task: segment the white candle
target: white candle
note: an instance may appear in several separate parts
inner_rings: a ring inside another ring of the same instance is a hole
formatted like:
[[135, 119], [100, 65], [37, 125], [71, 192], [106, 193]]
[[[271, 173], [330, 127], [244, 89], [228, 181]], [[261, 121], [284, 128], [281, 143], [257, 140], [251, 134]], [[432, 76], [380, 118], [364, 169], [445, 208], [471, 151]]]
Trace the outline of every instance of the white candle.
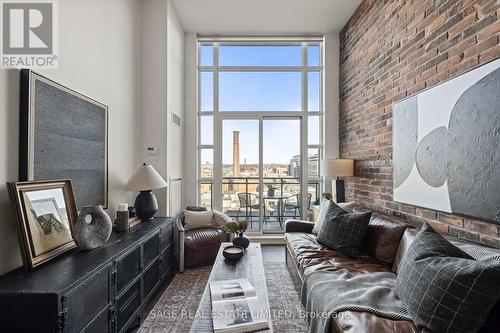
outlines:
[[126, 203], [120, 203], [122, 204], [118, 204], [118, 208], [117, 211], [127, 211], [128, 209], [128, 204]]
[[229, 253], [240, 253], [241, 251], [241, 249], [233, 247], [228, 247], [230, 248], [226, 248], [225, 251]]

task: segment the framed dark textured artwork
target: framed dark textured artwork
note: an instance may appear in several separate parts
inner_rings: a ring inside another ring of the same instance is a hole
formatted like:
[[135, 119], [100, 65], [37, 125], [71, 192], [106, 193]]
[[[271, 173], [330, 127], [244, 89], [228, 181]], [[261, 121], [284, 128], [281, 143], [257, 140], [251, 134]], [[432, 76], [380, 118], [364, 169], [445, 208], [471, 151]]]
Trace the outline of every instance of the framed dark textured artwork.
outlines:
[[395, 201], [426, 208], [470, 217], [500, 224], [500, 59], [496, 59], [450, 80], [393, 104], [393, 160], [394, 166], [393, 193]]
[[19, 177], [21, 181], [71, 179], [78, 208], [87, 205], [95, 205], [100, 204], [107, 208], [108, 195], [108, 107], [88, 97], [32, 71], [23, 69], [21, 75]]

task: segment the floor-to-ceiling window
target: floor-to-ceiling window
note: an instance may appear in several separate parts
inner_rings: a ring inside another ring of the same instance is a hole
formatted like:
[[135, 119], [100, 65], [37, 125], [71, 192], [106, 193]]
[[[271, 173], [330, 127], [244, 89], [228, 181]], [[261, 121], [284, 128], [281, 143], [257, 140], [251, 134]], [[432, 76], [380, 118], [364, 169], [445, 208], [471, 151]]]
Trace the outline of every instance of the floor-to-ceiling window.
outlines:
[[240, 38], [200, 37], [198, 43], [198, 165], [199, 203], [210, 208], [221, 210], [233, 217], [248, 220], [251, 231], [282, 232], [284, 221], [292, 217], [306, 219], [310, 218], [312, 205], [319, 196], [322, 186], [319, 171], [319, 162], [323, 154], [323, 44], [323, 37], [278, 37]]

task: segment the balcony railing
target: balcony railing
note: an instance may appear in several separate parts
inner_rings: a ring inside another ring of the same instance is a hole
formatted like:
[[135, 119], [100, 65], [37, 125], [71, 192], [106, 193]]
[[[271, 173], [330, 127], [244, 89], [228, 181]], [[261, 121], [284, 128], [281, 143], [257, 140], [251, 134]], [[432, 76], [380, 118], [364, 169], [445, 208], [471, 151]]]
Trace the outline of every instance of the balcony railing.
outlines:
[[[300, 199], [300, 178], [289, 177], [285, 178], [281, 177], [264, 177], [263, 182], [264, 188], [261, 196], [259, 186], [259, 177], [224, 177], [222, 181], [222, 208], [225, 213], [231, 217], [241, 219], [246, 219], [249, 223], [249, 230], [264, 230], [283, 231], [284, 223], [288, 218], [300, 218], [302, 215], [302, 203]], [[320, 195], [320, 180], [309, 180], [307, 186], [308, 189], [304, 206], [306, 207], [305, 218], [310, 218], [312, 214], [311, 210], [314, 202]], [[202, 193], [202, 204], [212, 206], [211, 184], [206, 184], [210, 187], [210, 192]], [[275, 190], [269, 191], [270, 186]]]

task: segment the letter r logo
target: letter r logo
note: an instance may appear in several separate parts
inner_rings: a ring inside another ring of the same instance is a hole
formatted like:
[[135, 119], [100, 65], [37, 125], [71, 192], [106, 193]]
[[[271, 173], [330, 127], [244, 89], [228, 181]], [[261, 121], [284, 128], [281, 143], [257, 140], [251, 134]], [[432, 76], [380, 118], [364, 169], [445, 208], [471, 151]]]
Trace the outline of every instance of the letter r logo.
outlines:
[[3, 54], [51, 54], [53, 50], [53, 3], [37, 3], [19, 2], [3, 2], [2, 5], [3, 20], [2, 25], [3, 37]]

